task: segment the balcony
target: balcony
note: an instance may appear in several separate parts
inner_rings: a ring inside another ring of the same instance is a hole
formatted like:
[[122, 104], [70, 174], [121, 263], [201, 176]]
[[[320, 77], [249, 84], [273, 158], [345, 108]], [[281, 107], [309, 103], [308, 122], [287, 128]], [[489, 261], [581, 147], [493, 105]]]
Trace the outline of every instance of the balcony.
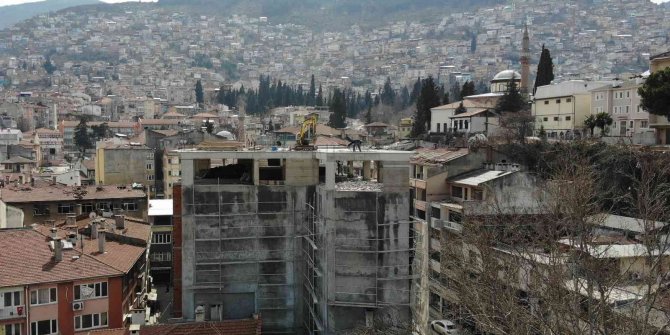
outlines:
[[415, 209], [421, 210], [425, 212], [426, 210], [426, 202], [424, 201], [415, 199], [414, 201], [414, 205]]
[[440, 266], [441, 266], [439, 262], [431, 259], [430, 262], [430, 269], [436, 272], [440, 273]]
[[411, 178], [410, 181], [410, 185], [411, 187], [415, 187], [421, 189], [426, 189], [426, 181], [421, 179], [417, 179]]
[[434, 238], [431, 238], [430, 241], [430, 246], [431, 250], [434, 250], [441, 251], [441, 245], [439, 240]]
[[12, 319], [19, 318], [25, 318], [26, 313], [25, 306], [11, 306], [7, 307], [0, 307], [0, 320]]
[[451, 230], [458, 233], [461, 233], [463, 229], [463, 225], [462, 224], [451, 221], [446, 220], [432, 219], [432, 224], [430, 224], [436, 228], [443, 228]]

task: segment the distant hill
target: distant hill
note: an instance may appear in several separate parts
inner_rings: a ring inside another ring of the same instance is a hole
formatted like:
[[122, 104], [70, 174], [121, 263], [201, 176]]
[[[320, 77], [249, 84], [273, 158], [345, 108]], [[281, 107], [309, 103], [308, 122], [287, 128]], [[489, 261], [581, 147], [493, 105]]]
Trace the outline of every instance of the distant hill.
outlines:
[[31, 17], [38, 15], [71, 7], [82, 5], [98, 4], [101, 2], [97, 0], [47, 0], [45, 1], [0, 7], [0, 29], [4, 29]]
[[455, 11], [460, 11], [507, 2], [506, 0], [470, 0], [466, 1], [458, 0], [159, 0], [159, 6], [177, 7], [185, 11], [213, 15], [245, 14], [253, 17], [266, 16], [274, 23], [292, 23], [305, 25], [315, 28], [324, 28], [336, 30], [348, 29], [352, 24], [358, 24], [362, 26], [372, 26], [391, 21], [405, 19], [436, 18]]

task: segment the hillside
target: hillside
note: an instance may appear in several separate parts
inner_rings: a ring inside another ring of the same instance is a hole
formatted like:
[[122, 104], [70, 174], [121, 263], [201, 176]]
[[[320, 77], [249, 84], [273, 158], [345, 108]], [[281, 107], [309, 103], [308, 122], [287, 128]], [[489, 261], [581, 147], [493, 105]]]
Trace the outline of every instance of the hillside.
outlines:
[[299, 0], [159, 0], [159, 6], [176, 7], [183, 11], [213, 15], [229, 14], [243, 14], [251, 16], [268, 16], [273, 23], [288, 23], [303, 24], [315, 29], [344, 30], [355, 24], [366, 26], [375, 26], [395, 20], [415, 19], [420, 18], [432, 19], [456, 11], [468, 10], [474, 8], [507, 2], [503, 0], [474, 0], [470, 1], [446, 0]]
[[31, 17], [41, 14], [76, 6], [101, 3], [97, 0], [47, 0], [45, 1], [0, 7], [0, 29], [4, 29]]

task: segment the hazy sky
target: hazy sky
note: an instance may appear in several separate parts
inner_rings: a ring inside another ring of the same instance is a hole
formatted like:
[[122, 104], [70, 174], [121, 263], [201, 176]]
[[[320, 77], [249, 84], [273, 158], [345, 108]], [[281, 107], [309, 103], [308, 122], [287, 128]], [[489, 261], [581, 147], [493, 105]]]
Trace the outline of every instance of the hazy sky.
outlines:
[[[0, 6], [17, 4], [22, 3], [32, 2], [41, 1], [39, 0], [0, 0]], [[110, 3], [128, 2], [130, 0], [100, 0], [102, 1]], [[670, 1], [670, 0], [650, 0], [653, 2], [658, 3]], [[142, 2], [156, 2], [159, 0], [140, 0]], [[138, 0], [131, 0], [137, 2]]]
[[[40, 0], [0, 0], [0, 6], [19, 4], [22, 3], [35, 2], [42, 1]], [[129, 2], [129, 0], [100, 0], [109, 3]], [[141, 0], [141, 2], [157, 2], [157, 0]], [[136, 2], [139, 0], [133, 0], [132, 1]]]

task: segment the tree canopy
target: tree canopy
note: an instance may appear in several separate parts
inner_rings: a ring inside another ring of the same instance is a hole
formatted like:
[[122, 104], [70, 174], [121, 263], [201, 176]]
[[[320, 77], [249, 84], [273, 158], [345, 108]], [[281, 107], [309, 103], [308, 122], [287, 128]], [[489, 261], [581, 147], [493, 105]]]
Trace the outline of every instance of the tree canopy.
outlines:
[[637, 90], [641, 98], [641, 105], [645, 111], [655, 115], [670, 117], [670, 68], [666, 68], [662, 70], [651, 74], [650, 75], [642, 86]]
[[330, 103], [329, 110], [332, 113], [329, 120], [328, 125], [334, 128], [346, 128], [346, 105], [345, 96], [344, 92], [337, 88], [336, 88], [333, 93]]
[[524, 110], [528, 108], [526, 101], [519, 91], [514, 80], [512, 78], [508, 83], [506, 92], [504, 94], [498, 101], [495, 108], [497, 112], [501, 113], [506, 112], [518, 112]]
[[427, 134], [427, 125], [429, 125], [431, 121], [431, 113], [430, 109], [440, 105], [440, 100], [439, 91], [432, 77], [428, 77], [427, 79], [423, 80], [420, 94], [417, 100], [414, 122], [411, 134], [412, 138]]
[[196, 81], [195, 90], [196, 102], [199, 104], [203, 104], [204, 102], [204, 93], [202, 84], [200, 80]]
[[89, 149], [93, 147], [93, 141], [89, 133], [86, 117], [81, 117], [79, 124], [75, 127], [74, 132], [74, 142], [77, 147], [81, 153], [84, 153], [86, 149]]

